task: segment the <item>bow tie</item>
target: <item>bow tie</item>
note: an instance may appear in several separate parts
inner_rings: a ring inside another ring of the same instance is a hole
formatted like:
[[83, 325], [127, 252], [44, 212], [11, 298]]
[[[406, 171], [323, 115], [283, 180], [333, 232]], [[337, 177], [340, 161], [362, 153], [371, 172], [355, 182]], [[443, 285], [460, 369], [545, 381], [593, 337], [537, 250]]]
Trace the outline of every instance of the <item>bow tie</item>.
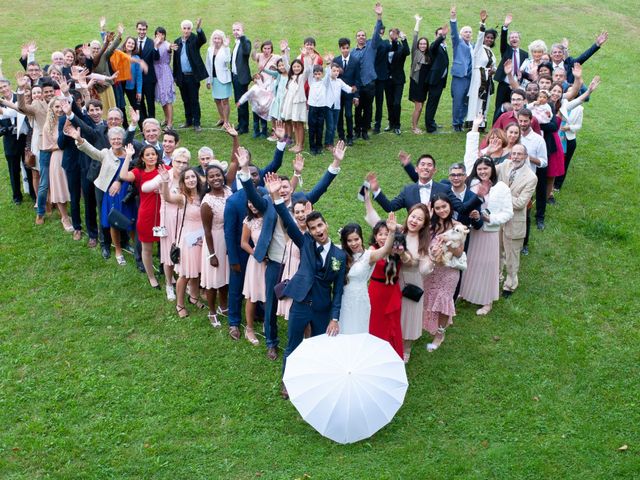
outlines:
[[419, 185], [419, 188], [422, 189], [430, 189], [432, 185], [428, 184], [421, 185], [423, 184]]

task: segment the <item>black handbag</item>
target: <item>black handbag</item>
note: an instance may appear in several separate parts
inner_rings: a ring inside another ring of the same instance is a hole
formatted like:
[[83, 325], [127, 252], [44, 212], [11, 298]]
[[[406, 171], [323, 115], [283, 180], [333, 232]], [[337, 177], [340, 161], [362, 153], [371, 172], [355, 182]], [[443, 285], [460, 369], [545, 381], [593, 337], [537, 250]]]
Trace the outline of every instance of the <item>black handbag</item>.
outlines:
[[[184, 223], [188, 201], [185, 194], [185, 202], [184, 207], [183, 216], [179, 232], [179, 234], [177, 230], [174, 237], [174, 241], [171, 246], [169, 254], [171, 262], [174, 264], [180, 264], [180, 257], [181, 253], [179, 245], [182, 230]], [[178, 220], [179, 210], [176, 210], [176, 225]]]
[[424, 293], [424, 290], [416, 285], [408, 283], [405, 286], [402, 291], [402, 296], [407, 298], [412, 301], [417, 302], [421, 299]]
[[87, 179], [91, 182], [95, 181], [98, 177], [100, 173], [101, 166], [101, 162], [92, 159], [87, 170], [87, 174], [86, 175]]
[[107, 220], [110, 226], [119, 230], [129, 230], [129, 229], [133, 223], [133, 221], [123, 213], [111, 206], [111, 210], [109, 210], [109, 215], [107, 215]]
[[[284, 273], [284, 264], [282, 264], [280, 271], [279, 277], [280, 281], [274, 286], [274, 292], [277, 299], [280, 300], [287, 297], [284, 292], [290, 280], [289, 279], [281, 280]], [[288, 268], [288, 273], [290, 276], [290, 257], [287, 264]], [[286, 244], [285, 247], [285, 251], [283, 256], [283, 260], [285, 260], [287, 251]], [[291, 257], [291, 249], [289, 249], [289, 254]]]

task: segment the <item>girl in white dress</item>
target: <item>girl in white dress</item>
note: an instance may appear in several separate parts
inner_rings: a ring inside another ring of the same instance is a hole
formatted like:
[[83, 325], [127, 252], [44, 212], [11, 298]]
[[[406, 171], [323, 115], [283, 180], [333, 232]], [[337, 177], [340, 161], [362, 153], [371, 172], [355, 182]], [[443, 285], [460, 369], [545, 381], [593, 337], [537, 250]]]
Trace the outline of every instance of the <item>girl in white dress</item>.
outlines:
[[281, 107], [281, 116], [290, 126], [294, 134], [295, 144], [290, 150], [295, 153], [299, 153], [303, 150], [304, 140], [304, 125], [307, 121], [307, 102], [304, 86], [312, 70], [312, 68], [309, 57], [305, 55], [305, 65], [299, 59], [293, 60], [290, 68], [284, 96]]

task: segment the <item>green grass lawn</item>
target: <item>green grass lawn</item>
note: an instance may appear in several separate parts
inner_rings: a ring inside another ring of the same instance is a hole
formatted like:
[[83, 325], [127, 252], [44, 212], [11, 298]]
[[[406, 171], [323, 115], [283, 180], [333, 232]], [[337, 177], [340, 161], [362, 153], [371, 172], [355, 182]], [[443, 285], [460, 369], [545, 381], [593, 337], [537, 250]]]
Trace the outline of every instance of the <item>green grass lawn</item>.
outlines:
[[[5, 161], [0, 162], [0, 279], [0, 479], [73, 478], [341, 479], [520, 478], [632, 479], [640, 476], [640, 348], [639, 309], [637, 120], [634, 69], [640, 23], [636, 3], [625, 0], [612, 4], [533, 2], [458, 5], [459, 22], [477, 27], [477, 11], [487, 7], [493, 27], [513, 8], [513, 28], [522, 31], [525, 45], [539, 37], [549, 44], [567, 36], [574, 56], [587, 49], [601, 28], [610, 31], [610, 41], [584, 67], [586, 79], [600, 73], [603, 83], [585, 109], [585, 120], [567, 182], [555, 205], [547, 208], [547, 230], [532, 233], [530, 255], [522, 260], [521, 288], [507, 301], [498, 301], [488, 318], [476, 318], [473, 306], [462, 303], [444, 346], [432, 355], [424, 351], [425, 338], [416, 345], [408, 368], [409, 388], [405, 402], [392, 423], [368, 440], [343, 447], [320, 436], [301, 419], [293, 406], [279, 398], [280, 363], [265, 360], [263, 343], [258, 349], [229, 339], [225, 330], [212, 330], [204, 312], [192, 310], [189, 319], [178, 319], [171, 303], [150, 287], [131, 261], [124, 269], [63, 233], [56, 216], [37, 229], [31, 205], [12, 206]], [[45, 63], [51, 51], [97, 37], [98, 17], [104, 12], [111, 26], [122, 20], [130, 33], [138, 17], [168, 28], [170, 38], [177, 36], [181, 19], [202, 16], [206, 34], [219, 27], [229, 33], [233, 20], [244, 19], [249, 39], [287, 38], [294, 49], [306, 35], [316, 36], [320, 51], [337, 51], [336, 38], [374, 27], [373, 5], [352, 1], [318, 3], [249, 1], [240, 4], [199, 2], [99, 3], [26, 1], [0, 9], [0, 57], [7, 77], [17, 70], [20, 43], [29, 38], [39, 42], [38, 58]], [[397, 192], [408, 180], [397, 162], [397, 150], [432, 153], [438, 161], [440, 179], [450, 163], [462, 160], [464, 135], [416, 136], [405, 131], [400, 138], [386, 133], [348, 149], [342, 172], [317, 207], [328, 217], [334, 241], [341, 224], [362, 220], [363, 210], [354, 197], [366, 171], [377, 170], [387, 192]], [[411, 33], [414, 12], [421, 12], [428, 37], [448, 19], [448, 3], [385, 2], [384, 23]], [[231, 148], [227, 136], [209, 127], [217, 120], [208, 91], [202, 90], [204, 134], [185, 132], [183, 144], [194, 152], [204, 144], [212, 146], [220, 158], [227, 159]], [[318, 178], [330, 161], [328, 154], [307, 159], [305, 188]], [[271, 158], [273, 144], [241, 137], [262, 165]], [[450, 131], [450, 95], [443, 94], [437, 120]], [[411, 104], [405, 99], [402, 121], [408, 130]], [[284, 172], [290, 170], [291, 154], [286, 154]], [[280, 323], [281, 339], [286, 340], [286, 324]], [[178, 103], [176, 125], [184, 116]]]

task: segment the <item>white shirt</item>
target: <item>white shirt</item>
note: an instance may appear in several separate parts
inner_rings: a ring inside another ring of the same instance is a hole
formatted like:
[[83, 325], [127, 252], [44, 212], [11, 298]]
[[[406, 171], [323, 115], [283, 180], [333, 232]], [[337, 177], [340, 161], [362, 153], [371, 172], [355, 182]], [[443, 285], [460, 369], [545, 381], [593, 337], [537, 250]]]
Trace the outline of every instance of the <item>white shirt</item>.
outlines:
[[237, 71], [236, 62], [237, 54], [240, 44], [240, 40], [236, 39], [232, 55], [231, 68], [232, 73], [237, 75]]
[[350, 86], [346, 84], [343, 80], [338, 78], [336, 79], [329, 78], [329, 82], [326, 91], [326, 105], [333, 109], [339, 110], [341, 106], [341, 91], [344, 91], [346, 93], [352, 93], [352, 90]]
[[535, 173], [537, 168], [545, 168], [548, 164], [547, 152], [546, 145], [542, 136], [536, 133], [530, 127], [528, 135], [521, 135], [521, 142], [526, 148], [529, 156], [537, 158], [540, 162], [539, 166], [529, 162], [530, 169]]
[[315, 243], [316, 251], [318, 247], [322, 247], [323, 249], [320, 253], [322, 259], [323, 265], [323, 267], [326, 263], [326, 259], [330, 250], [331, 242], [329, 241], [323, 245], [316, 242]]
[[432, 186], [432, 180], [425, 184], [418, 182], [420, 198], [421, 203], [426, 204], [424, 205], [429, 205], [430, 201]]
[[329, 82], [328, 78], [330, 78], [328, 72], [325, 72], [325, 77], [319, 80], [316, 79], [313, 75], [308, 78], [309, 90], [308, 105], [314, 107], [323, 107], [327, 106], [327, 91], [329, 86]]

